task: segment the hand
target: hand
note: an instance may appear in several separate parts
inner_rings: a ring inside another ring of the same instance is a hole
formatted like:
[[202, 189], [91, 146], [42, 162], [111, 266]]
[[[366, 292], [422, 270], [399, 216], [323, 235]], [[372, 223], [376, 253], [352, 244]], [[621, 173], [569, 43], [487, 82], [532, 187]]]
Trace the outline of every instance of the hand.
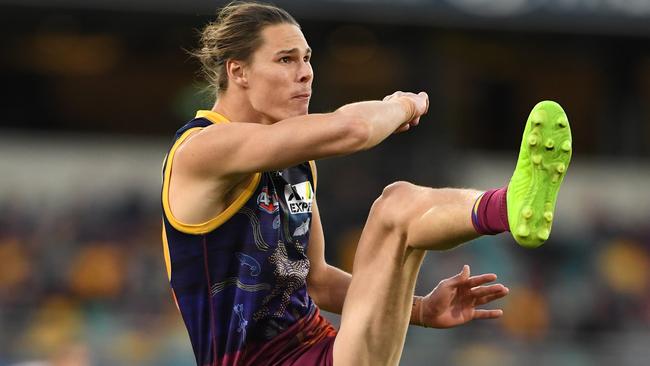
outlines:
[[469, 265], [464, 265], [460, 273], [450, 278], [442, 280], [429, 294], [421, 299], [421, 304], [414, 306], [413, 311], [419, 311], [421, 314], [414, 314], [417, 323], [428, 327], [443, 328], [448, 328], [464, 324], [474, 319], [492, 319], [501, 317], [504, 312], [500, 309], [487, 310], [481, 309], [476, 309], [476, 307], [506, 296], [510, 290], [501, 284], [482, 286], [497, 279], [497, 275], [493, 274], [484, 274], [470, 277], [470, 269]]
[[428, 112], [429, 102], [427, 93], [421, 92], [417, 94], [398, 91], [385, 97], [382, 101], [397, 100], [405, 104], [411, 116], [409, 121], [402, 124], [395, 132], [396, 133], [403, 132], [409, 129], [413, 126], [417, 126], [419, 123], [420, 117]]

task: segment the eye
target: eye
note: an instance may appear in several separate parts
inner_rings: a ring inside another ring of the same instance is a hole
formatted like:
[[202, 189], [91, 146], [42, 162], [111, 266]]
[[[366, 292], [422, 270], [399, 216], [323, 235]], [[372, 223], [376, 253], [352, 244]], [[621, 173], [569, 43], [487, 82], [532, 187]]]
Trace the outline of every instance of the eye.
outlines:
[[311, 57], [309, 54], [307, 57], [306, 55], [303, 59], [304, 62], [310, 62], [311, 58]]
[[288, 63], [292, 60], [291, 59], [289, 56], [285, 56], [281, 58], [280, 57], [279, 62], [284, 63]]

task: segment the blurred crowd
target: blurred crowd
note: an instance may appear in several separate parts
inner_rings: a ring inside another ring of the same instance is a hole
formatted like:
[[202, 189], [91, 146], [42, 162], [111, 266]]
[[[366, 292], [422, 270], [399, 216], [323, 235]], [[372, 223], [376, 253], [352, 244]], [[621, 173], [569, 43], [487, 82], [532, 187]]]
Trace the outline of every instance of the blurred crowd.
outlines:
[[[0, 208], [0, 365], [192, 365], [193, 358], [185, 330], [171, 298], [164, 267], [160, 238], [160, 217], [157, 205], [136, 196], [107, 207], [97, 207], [90, 202], [83, 202], [64, 212], [25, 211], [17, 202], [5, 199]], [[457, 273], [463, 264], [470, 264], [474, 273], [494, 271], [511, 290], [510, 295], [495, 306], [502, 306], [506, 314], [502, 320], [481, 322], [453, 330], [428, 330], [412, 327], [405, 349], [403, 365], [426, 365], [432, 357], [446, 365], [595, 365], [601, 364], [644, 365], [650, 355], [646, 349], [650, 319], [650, 227], [628, 230], [608, 225], [604, 217], [588, 231], [557, 235], [546, 245], [534, 251], [520, 248], [506, 235], [482, 238], [452, 251], [428, 254], [419, 279], [417, 293], [423, 294], [431, 290], [439, 280]], [[361, 227], [358, 218], [339, 219], [326, 226], [329, 261], [349, 271]], [[321, 203], [323, 213], [330, 211], [339, 203], [345, 213], [345, 193]]]
[[51, 365], [172, 365], [191, 364], [192, 356], [185, 331], [171, 299], [164, 267], [160, 239], [160, 215], [154, 210], [148, 209], [135, 197], [126, 204], [110, 207], [95, 207], [90, 203], [83, 203], [78, 208], [56, 213], [23, 210], [14, 202], [4, 202], [0, 208], [0, 327], [0, 365], [22, 364]]

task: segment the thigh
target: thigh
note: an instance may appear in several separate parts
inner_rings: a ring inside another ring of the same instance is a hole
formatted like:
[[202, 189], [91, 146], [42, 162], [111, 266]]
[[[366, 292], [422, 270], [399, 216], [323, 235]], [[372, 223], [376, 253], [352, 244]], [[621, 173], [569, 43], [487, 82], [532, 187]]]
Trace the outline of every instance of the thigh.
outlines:
[[478, 192], [458, 189], [434, 189], [416, 186], [405, 182], [398, 182], [388, 186], [372, 207], [361, 237], [354, 260], [352, 280], [345, 299], [340, 330], [334, 345], [334, 366], [359, 365], [398, 365], [412, 309], [413, 294], [418, 272], [425, 254], [424, 250], [435, 250], [448, 249], [477, 236], [470, 219], [471, 208]]
[[406, 244], [406, 235], [385, 225], [373, 212], [374, 205], [363, 232], [355, 256], [352, 280], [347, 293], [342, 314], [341, 326], [334, 345], [334, 366], [357, 365], [397, 365], [401, 354], [410, 317], [414, 287], [419, 269], [425, 254], [424, 250], [409, 248]]

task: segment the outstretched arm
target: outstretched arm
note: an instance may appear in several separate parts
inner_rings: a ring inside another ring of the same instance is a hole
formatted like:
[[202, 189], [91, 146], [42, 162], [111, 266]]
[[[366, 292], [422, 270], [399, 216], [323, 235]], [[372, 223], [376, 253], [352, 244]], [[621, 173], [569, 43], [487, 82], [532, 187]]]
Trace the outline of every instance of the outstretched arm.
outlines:
[[492, 319], [501, 317], [504, 312], [500, 309], [478, 309], [477, 307], [501, 298], [508, 294], [509, 289], [501, 284], [484, 285], [497, 279], [497, 275], [493, 274], [484, 274], [470, 277], [470, 269], [469, 265], [464, 265], [460, 273], [450, 278], [442, 280], [433, 291], [424, 297], [415, 297], [411, 318], [411, 324], [437, 328], [449, 328], [464, 324], [474, 319]]
[[420, 116], [427, 112], [428, 104], [428, 96], [423, 92], [419, 94], [397, 92], [379, 101], [371, 101], [348, 104], [331, 113], [319, 114], [311, 114], [290, 118], [271, 125], [265, 125], [254, 123], [227, 123], [212, 125], [196, 133], [186, 140], [176, 153], [176, 166], [181, 165], [198, 176], [229, 177], [284, 168], [306, 161], [328, 157], [348, 154], [373, 147], [393, 133], [405, 130], [419, 122]]

